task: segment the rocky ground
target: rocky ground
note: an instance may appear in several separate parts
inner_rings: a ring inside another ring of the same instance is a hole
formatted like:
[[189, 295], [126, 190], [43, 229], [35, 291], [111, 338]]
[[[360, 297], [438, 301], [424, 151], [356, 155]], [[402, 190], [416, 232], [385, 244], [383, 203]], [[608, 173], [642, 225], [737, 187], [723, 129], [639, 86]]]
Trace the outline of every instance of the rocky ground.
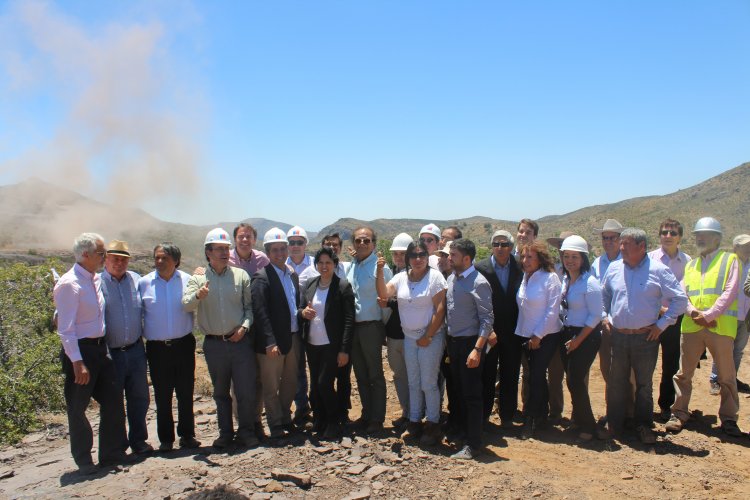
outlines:
[[[456, 449], [446, 444], [427, 450], [401, 442], [389, 425], [378, 439], [351, 434], [337, 443], [319, 442], [302, 433], [274, 445], [267, 442], [255, 449], [219, 453], [206, 445], [196, 453], [178, 450], [167, 454], [154, 454], [126, 465], [85, 477], [78, 474], [70, 456], [64, 416], [50, 416], [45, 430], [28, 435], [19, 445], [0, 450], [0, 497], [17, 498], [275, 498], [514, 498], [594, 498], [624, 496], [632, 498], [749, 498], [750, 494], [750, 438], [726, 438], [719, 429], [716, 415], [719, 399], [708, 394], [708, 371], [705, 362], [697, 372], [692, 404], [695, 417], [683, 432], [675, 436], [664, 434], [662, 424], [657, 424], [658, 442], [651, 446], [642, 446], [633, 434], [618, 441], [579, 442], [574, 431], [559, 426], [540, 432], [535, 440], [520, 441], [518, 431], [501, 431], [495, 416], [485, 434], [487, 453], [475, 462], [455, 462], [448, 457]], [[204, 394], [196, 396], [195, 405], [198, 438], [208, 446], [217, 435], [213, 402], [206, 394], [205, 370], [200, 369], [198, 386]], [[595, 414], [604, 413], [603, 386], [596, 361], [591, 373], [591, 393]], [[750, 431], [750, 420], [744, 411], [750, 399], [742, 393], [740, 426]], [[388, 408], [392, 419], [398, 416], [394, 390], [390, 381]], [[740, 378], [750, 382], [750, 362], [740, 369]], [[148, 415], [151, 436], [156, 436], [153, 406]], [[567, 399], [566, 415], [571, 409]], [[351, 416], [359, 415], [356, 407]]]

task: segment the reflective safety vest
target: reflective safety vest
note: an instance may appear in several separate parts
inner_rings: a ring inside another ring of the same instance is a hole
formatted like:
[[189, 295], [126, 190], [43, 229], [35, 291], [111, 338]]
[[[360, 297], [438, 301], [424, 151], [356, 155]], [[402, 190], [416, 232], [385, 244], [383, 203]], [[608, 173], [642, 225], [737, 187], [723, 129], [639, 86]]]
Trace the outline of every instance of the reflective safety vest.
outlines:
[[[685, 268], [684, 283], [687, 295], [693, 306], [700, 311], [705, 311], [712, 307], [723, 292], [727, 279], [728, 271], [737, 258], [735, 254], [720, 250], [710, 263], [703, 277], [701, 273], [702, 265], [702, 257], [698, 257], [689, 262]], [[737, 300], [735, 300], [728, 309], [716, 318], [717, 326], [708, 329], [714, 333], [735, 338], [737, 331], [737, 317], [738, 313]], [[704, 328], [696, 323], [687, 314], [682, 318], [681, 329], [682, 333], [698, 332]]]

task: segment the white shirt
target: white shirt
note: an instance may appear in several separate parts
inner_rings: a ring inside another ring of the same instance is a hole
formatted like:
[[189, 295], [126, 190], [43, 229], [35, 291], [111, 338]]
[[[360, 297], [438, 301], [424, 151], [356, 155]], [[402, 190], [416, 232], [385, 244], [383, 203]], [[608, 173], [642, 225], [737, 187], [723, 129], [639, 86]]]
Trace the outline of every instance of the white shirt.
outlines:
[[530, 278], [525, 275], [519, 288], [517, 296], [517, 301], [519, 308], [519, 315], [515, 334], [527, 338], [534, 336], [541, 338], [549, 334], [559, 332], [562, 328], [562, 323], [559, 316], [561, 297], [561, 283], [557, 274], [539, 269], [532, 274]]
[[299, 264], [295, 264], [291, 257], [288, 257], [286, 263], [289, 266], [299, 275], [305, 270], [310, 267], [314, 267], [313, 263], [314, 261], [313, 257], [306, 253], [304, 257]]
[[432, 298], [442, 291], [447, 289], [447, 282], [440, 272], [428, 267], [428, 271], [419, 282], [410, 281], [405, 270], [395, 275], [389, 283], [395, 287], [399, 310], [401, 325], [405, 336], [416, 339], [421, 337], [429, 325], [435, 310]]
[[144, 315], [143, 335], [145, 339], [160, 341], [181, 338], [193, 331], [194, 317], [192, 313], [184, 311], [182, 304], [182, 297], [191, 275], [176, 269], [169, 281], [165, 281], [155, 270], [138, 280], [138, 287], [142, 299]]
[[[312, 265], [305, 269], [302, 273], [298, 275], [299, 281], [299, 288], [301, 294], [307, 288], [306, 286], [309, 281], [314, 278], [320, 275], [314, 265]], [[346, 279], [346, 268], [343, 262], [340, 261], [336, 269], [335, 274], [341, 279]]]
[[316, 314], [315, 318], [310, 323], [310, 334], [308, 339], [308, 343], [316, 346], [329, 344], [330, 342], [324, 322], [325, 308], [329, 288], [322, 289], [317, 287], [310, 306], [315, 310]]

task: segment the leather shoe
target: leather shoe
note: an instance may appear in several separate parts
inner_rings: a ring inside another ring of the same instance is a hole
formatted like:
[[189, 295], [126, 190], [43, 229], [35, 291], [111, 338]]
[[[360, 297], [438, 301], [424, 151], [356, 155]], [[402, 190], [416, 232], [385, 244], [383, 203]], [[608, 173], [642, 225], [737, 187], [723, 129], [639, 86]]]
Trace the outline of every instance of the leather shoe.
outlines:
[[142, 442], [135, 445], [131, 447], [132, 452], [139, 455], [147, 454], [153, 452], [154, 450], [153, 446], [146, 442]]
[[92, 463], [88, 463], [90, 464], [86, 464], [80, 465], [78, 467], [78, 473], [85, 476], [92, 475], [96, 473], [100, 470], [97, 466]]
[[367, 427], [365, 431], [365, 433], [370, 435], [375, 434], [381, 433], [383, 430], [383, 426], [382, 422], [370, 422]]
[[200, 447], [201, 443], [193, 436], [187, 437], [181, 437], [179, 443], [181, 448], [192, 449]]
[[725, 434], [729, 436], [736, 437], [742, 437], [743, 435], [736, 422], [731, 420], [726, 420], [721, 424], [721, 428]]
[[169, 452], [173, 450], [174, 446], [173, 442], [162, 442], [159, 447], [159, 451], [162, 452]]
[[228, 436], [221, 436], [219, 437], [213, 441], [212, 445], [214, 448], [223, 449], [229, 447], [232, 443], [232, 437]]
[[247, 435], [249, 436], [241, 437], [237, 436], [235, 439], [236, 444], [242, 447], [249, 448], [255, 447], [259, 445], [259, 441], [254, 434]]

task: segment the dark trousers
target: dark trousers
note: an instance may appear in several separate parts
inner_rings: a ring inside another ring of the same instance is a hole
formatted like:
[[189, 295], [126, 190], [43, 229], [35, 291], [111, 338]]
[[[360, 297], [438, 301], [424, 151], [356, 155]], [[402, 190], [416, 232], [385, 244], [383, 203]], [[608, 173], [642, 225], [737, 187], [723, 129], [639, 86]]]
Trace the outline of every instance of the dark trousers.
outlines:
[[447, 399], [447, 407], [448, 415], [447, 422], [449, 427], [456, 427], [459, 423], [455, 420], [457, 400], [455, 393], [455, 389], [452, 380], [450, 357], [448, 353], [448, 345], [446, 342], [446, 347], [440, 367], [440, 372], [444, 379], [445, 390]]
[[671, 411], [671, 407], [674, 403], [676, 394], [673, 379], [674, 375], [678, 372], [680, 359], [680, 336], [682, 316], [680, 316], [675, 324], [668, 327], [663, 331], [659, 338], [659, 343], [661, 347], [662, 357], [662, 371], [659, 389], [658, 405], [662, 411]]
[[560, 350], [565, 371], [568, 389], [571, 395], [572, 405], [572, 420], [585, 431], [591, 432], [595, 429], [596, 423], [591, 407], [590, 398], [587, 385], [587, 376], [599, 350], [601, 342], [601, 331], [598, 325], [594, 330], [590, 332], [580, 346], [572, 352], [568, 353], [564, 344], [580, 333], [582, 327], [565, 327], [560, 336]]
[[145, 349], [142, 340], [138, 339], [137, 343], [126, 350], [116, 348], [109, 350], [116, 369], [118, 390], [125, 395], [127, 420], [128, 424], [128, 446], [135, 447], [144, 443], [148, 437], [146, 418], [150, 400], [147, 377], [147, 365]]
[[500, 352], [499, 342], [488, 351], [485, 356], [482, 373], [483, 389], [483, 419], [488, 419], [491, 414], [494, 403], [495, 393], [495, 385], [498, 379]]
[[178, 415], [177, 435], [183, 438], [195, 436], [193, 405], [196, 339], [191, 333], [181, 338], [169, 342], [147, 341], [147, 355], [155, 398], [157, 418], [157, 434], [161, 443], [173, 443], [175, 439], [175, 428], [172, 407], [172, 395], [176, 394]]
[[330, 344], [317, 346], [306, 343], [305, 347], [310, 373], [310, 402], [312, 406], [314, 422], [326, 425], [334, 425], [340, 423], [339, 404], [334, 385], [335, 378], [338, 371], [337, 360], [338, 351]]
[[499, 412], [501, 420], [506, 421], [511, 421], [518, 407], [518, 382], [520, 373], [521, 361], [524, 349], [522, 345], [525, 339], [514, 334], [500, 336], [498, 342], [500, 370], [499, 371], [500, 386], [499, 399]]
[[351, 408], [351, 390], [352, 392], [351, 379], [352, 365], [350, 356], [350, 361], [342, 367], [337, 368], [336, 377], [336, 390], [338, 413], [340, 419], [343, 424], [348, 419], [348, 413]]
[[114, 364], [108, 352], [106, 344], [87, 344], [79, 342], [79, 348], [82, 356], [82, 360], [90, 374], [89, 382], [84, 385], [76, 384], [72, 362], [63, 351], [60, 356], [65, 377], [64, 393], [66, 404], [69, 428], [71, 452], [75, 462], [79, 466], [92, 464], [93, 431], [85, 413], [92, 397], [100, 404], [99, 447], [98, 456], [100, 463], [121, 460], [127, 445], [124, 408], [122, 392], [118, 390]]
[[483, 386], [482, 373], [485, 355], [482, 349], [480, 364], [475, 368], [467, 368], [466, 361], [476, 344], [477, 336], [471, 337], [448, 337], [448, 353], [450, 358], [451, 378], [456, 398], [453, 402], [451, 412], [455, 406], [455, 422], [467, 436], [466, 444], [475, 449], [481, 448], [482, 444], [483, 412]]
[[295, 408], [295, 413], [305, 409], [309, 408], [310, 404], [308, 393], [309, 388], [306, 361], [306, 351], [303, 347], [300, 351], [298, 363], [297, 386], [297, 391], [294, 398]]
[[[525, 417], [540, 418], [546, 418], [548, 413], [548, 404], [549, 398], [547, 380], [547, 370], [553, 355], [557, 354], [560, 344], [560, 332], [546, 335], [542, 339], [538, 349], [524, 349], [529, 365], [529, 398], [528, 403], [525, 408]], [[521, 336], [523, 343], [529, 340]]]

